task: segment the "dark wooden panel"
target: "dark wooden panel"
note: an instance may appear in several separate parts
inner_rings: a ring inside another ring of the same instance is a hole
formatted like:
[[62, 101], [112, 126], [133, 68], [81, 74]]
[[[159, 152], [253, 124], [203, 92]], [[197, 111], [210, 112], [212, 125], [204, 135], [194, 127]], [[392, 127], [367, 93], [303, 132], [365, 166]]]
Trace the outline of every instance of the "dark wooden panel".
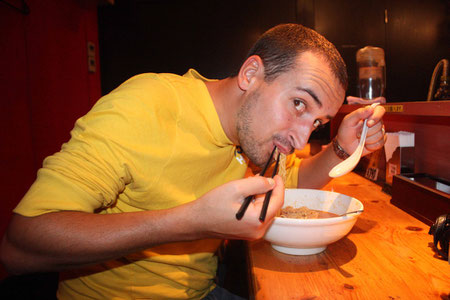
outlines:
[[[277, 23], [297, 22], [316, 29], [336, 45], [347, 64], [350, 84], [347, 95], [356, 95], [357, 70], [355, 52], [366, 45], [380, 46], [386, 50], [387, 87], [386, 94], [389, 102], [425, 100], [433, 68], [439, 59], [449, 56], [449, 0], [403, 0], [363, 1], [341, 0], [334, 1], [320, 0], [289, 0], [275, 1], [265, 0], [233, 1], [133, 0], [117, 0], [115, 5], [102, 7], [99, 12], [99, 23], [102, 65], [102, 92], [108, 92], [133, 75], [144, 72], [164, 72], [183, 73], [191, 66], [210, 77], [223, 78], [239, 65], [247, 50], [260, 33]], [[385, 25], [385, 10], [388, 16]]]
[[163, 1], [159, 0], [137, 1], [119, 1], [113, 6], [100, 7], [99, 12], [99, 33], [102, 73], [102, 92], [107, 93], [133, 75], [146, 72], [170, 72], [183, 75], [189, 68], [196, 68], [201, 74], [211, 78], [223, 78], [227, 76], [239, 66], [254, 41], [267, 29], [278, 23], [296, 22], [296, 0], [283, 0], [215, 1], [205, 0], [189, 1], [179, 0]]
[[434, 67], [440, 59], [445, 58], [450, 59], [450, 26], [449, 22], [450, 16], [450, 0], [430, 0], [426, 1], [420, 0], [390, 0], [387, 5], [389, 20], [387, 27], [387, 42], [388, 46], [387, 57], [387, 92], [391, 101], [426, 101], [429, 85]]
[[450, 26], [449, 21], [450, 1], [446, 0], [408, 0], [362, 1], [340, 0], [335, 1], [313, 0], [315, 17], [314, 24], [317, 31], [323, 34], [337, 46], [348, 66], [349, 80], [348, 95], [356, 95], [356, 84], [357, 72], [355, 54], [358, 49], [367, 45], [378, 46], [385, 49], [387, 81], [386, 96], [389, 102], [416, 101], [422, 101], [426, 100], [429, 84], [433, 70], [437, 62], [443, 58], [449, 59], [450, 51]]
[[314, 0], [315, 16], [315, 29], [333, 43], [341, 54], [346, 64], [349, 77], [349, 87], [346, 95], [358, 95], [356, 88], [357, 86], [357, 75], [356, 54], [357, 50], [368, 45], [386, 48], [385, 42], [384, 5], [383, 1], [363, 1], [341, 0], [332, 1], [322, 0]]
[[421, 173], [423, 174], [409, 174], [395, 175], [393, 179], [392, 194], [391, 203], [402, 209], [428, 225], [432, 225], [440, 215], [450, 212], [450, 195], [431, 186], [424, 185], [421, 181], [438, 182], [445, 185], [449, 185], [449, 182]]

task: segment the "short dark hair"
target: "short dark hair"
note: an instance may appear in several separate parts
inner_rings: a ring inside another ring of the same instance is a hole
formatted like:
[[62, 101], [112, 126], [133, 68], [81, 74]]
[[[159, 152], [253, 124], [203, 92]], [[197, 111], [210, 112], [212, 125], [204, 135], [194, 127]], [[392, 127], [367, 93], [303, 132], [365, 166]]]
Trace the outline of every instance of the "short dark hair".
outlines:
[[311, 29], [298, 24], [282, 24], [274, 27], [265, 32], [257, 41], [249, 51], [247, 58], [253, 55], [257, 55], [262, 59], [265, 69], [265, 80], [269, 82], [282, 73], [287, 71], [294, 66], [297, 56], [308, 51], [322, 55], [324, 59], [328, 62], [332, 72], [346, 91], [348, 84], [348, 77], [345, 63], [334, 45], [317, 32]]

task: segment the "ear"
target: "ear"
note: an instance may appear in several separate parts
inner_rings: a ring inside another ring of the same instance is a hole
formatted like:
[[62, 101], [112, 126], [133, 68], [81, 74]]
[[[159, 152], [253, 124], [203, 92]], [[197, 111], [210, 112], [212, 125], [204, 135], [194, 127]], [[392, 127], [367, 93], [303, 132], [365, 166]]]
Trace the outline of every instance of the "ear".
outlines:
[[248, 57], [242, 65], [240, 70], [238, 74], [238, 84], [240, 89], [244, 91], [248, 90], [253, 83], [259, 79], [264, 79], [264, 68], [262, 60], [258, 55], [253, 55]]

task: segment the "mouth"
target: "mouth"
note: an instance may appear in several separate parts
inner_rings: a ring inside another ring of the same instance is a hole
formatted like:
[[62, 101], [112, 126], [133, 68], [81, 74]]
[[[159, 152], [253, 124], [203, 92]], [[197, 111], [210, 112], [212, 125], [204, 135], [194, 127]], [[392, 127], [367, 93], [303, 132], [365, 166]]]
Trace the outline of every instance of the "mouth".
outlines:
[[292, 153], [293, 153], [294, 150], [292, 146], [288, 145], [284, 145], [284, 144], [277, 140], [274, 141], [274, 146], [276, 146], [279, 152], [284, 153], [282, 154], [288, 155]]

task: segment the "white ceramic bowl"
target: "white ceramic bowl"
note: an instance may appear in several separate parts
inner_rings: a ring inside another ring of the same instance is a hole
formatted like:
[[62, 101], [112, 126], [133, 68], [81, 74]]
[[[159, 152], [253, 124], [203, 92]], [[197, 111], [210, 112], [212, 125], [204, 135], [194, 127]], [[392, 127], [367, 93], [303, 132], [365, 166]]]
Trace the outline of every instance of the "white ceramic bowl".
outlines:
[[[344, 216], [319, 219], [296, 219], [276, 217], [264, 237], [265, 240], [269, 241], [274, 249], [283, 253], [295, 255], [307, 255], [319, 253], [325, 250], [328, 245], [339, 240], [349, 233], [354, 224], [361, 213], [355, 213]], [[298, 207], [305, 206], [311, 209], [320, 210], [340, 214], [347, 212], [358, 210], [363, 210], [363, 204], [358, 200], [349, 196], [333, 192], [309, 189], [286, 189], [285, 196], [284, 206], [289, 206]]]

